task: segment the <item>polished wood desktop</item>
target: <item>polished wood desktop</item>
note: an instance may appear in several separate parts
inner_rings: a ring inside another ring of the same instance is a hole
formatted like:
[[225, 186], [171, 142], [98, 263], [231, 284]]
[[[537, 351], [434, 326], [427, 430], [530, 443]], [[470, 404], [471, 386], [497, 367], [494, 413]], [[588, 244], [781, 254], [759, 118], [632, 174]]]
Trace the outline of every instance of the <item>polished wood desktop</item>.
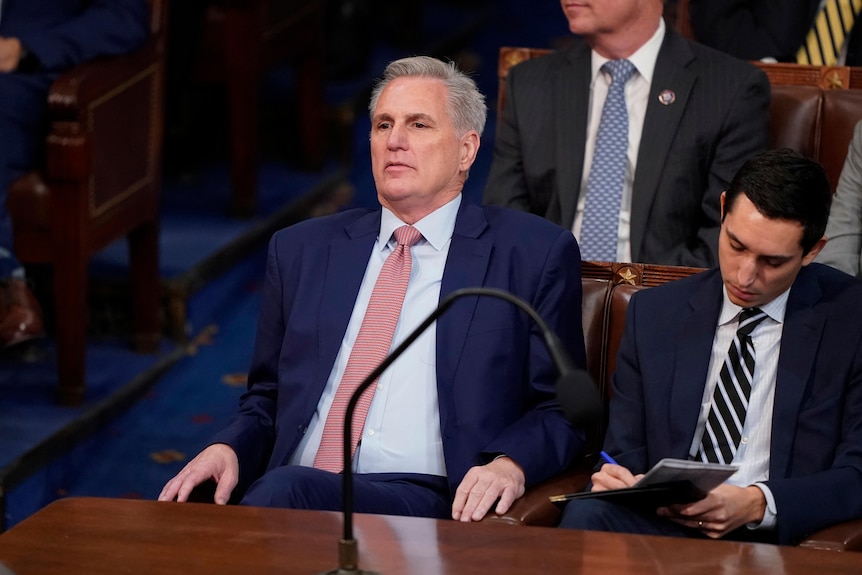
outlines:
[[[337, 542], [341, 535], [342, 517], [340, 513], [97, 498], [68, 498], [52, 504], [0, 535], [0, 563], [17, 575], [85, 573], [89, 575], [144, 574], [295, 574], [311, 575], [337, 568]], [[862, 555], [734, 542], [680, 539], [488, 524], [461, 524], [454, 521], [358, 514], [354, 518], [354, 534], [359, 542], [360, 568], [377, 571], [384, 575], [452, 575], [486, 573], [523, 575], [555, 573], [698, 575], [707, 574], [857, 574], [862, 572]]]

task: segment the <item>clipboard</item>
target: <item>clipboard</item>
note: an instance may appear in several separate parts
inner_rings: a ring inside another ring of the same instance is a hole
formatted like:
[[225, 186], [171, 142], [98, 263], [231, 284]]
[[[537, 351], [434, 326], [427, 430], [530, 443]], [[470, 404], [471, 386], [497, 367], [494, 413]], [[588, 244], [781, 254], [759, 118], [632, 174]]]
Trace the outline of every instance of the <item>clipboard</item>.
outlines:
[[737, 471], [739, 466], [666, 458], [661, 460], [635, 484], [631, 487], [612, 490], [581, 492], [550, 496], [551, 502], [561, 507], [569, 501], [576, 499], [598, 498], [620, 504], [643, 509], [654, 509], [665, 505], [690, 503], [705, 498], [707, 493], [722, 483]]

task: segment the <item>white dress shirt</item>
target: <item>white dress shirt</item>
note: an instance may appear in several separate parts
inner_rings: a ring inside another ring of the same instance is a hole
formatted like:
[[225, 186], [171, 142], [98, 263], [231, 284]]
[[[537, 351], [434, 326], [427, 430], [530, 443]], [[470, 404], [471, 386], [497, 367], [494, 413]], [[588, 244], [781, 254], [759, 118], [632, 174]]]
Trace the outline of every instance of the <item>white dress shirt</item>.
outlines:
[[[436, 322], [426, 330], [381, 376], [377, 385], [354, 461], [354, 471], [358, 473], [409, 472], [446, 476], [439, 416], [436, 371]], [[412, 271], [390, 351], [406, 338], [438, 306], [441, 282], [461, 199], [461, 195], [413, 225], [423, 236], [411, 249]], [[371, 254], [344, 338], [316, 411], [290, 463], [311, 466], [320, 443], [325, 421], [367, 308], [373, 288], [385, 260], [395, 247], [394, 230], [404, 224], [389, 209], [383, 208], [380, 233]]]
[[[637, 160], [651, 84], [658, 55], [665, 33], [665, 22], [660, 19], [660, 24], [654, 35], [649, 40], [627, 59], [635, 66], [636, 71], [625, 85], [625, 97], [629, 123], [627, 156], [619, 219], [617, 255], [617, 261], [632, 262], [631, 251], [630, 232], [632, 193]], [[609, 60], [592, 51], [591, 91], [583, 172], [579, 198], [572, 230], [577, 239], [580, 234], [584, 212], [587, 184], [593, 158], [596, 139], [602, 111], [610, 83], [611, 77], [601, 71], [601, 67]]]
[[[755, 366], [748, 409], [743, 427], [741, 440], [732, 463], [740, 468], [726, 482], [741, 487], [755, 485], [763, 491], [767, 501], [767, 509], [763, 521], [757, 527], [770, 528], [775, 526], [777, 511], [771, 492], [762, 482], [769, 479], [770, 449], [778, 359], [787, 300], [790, 289], [759, 308], [769, 316], [755, 327], [750, 335], [755, 349]], [[715, 337], [697, 426], [689, 453], [693, 459], [698, 452], [720, 372], [737, 329], [741, 307], [731, 302], [723, 289], [723, 304]]]

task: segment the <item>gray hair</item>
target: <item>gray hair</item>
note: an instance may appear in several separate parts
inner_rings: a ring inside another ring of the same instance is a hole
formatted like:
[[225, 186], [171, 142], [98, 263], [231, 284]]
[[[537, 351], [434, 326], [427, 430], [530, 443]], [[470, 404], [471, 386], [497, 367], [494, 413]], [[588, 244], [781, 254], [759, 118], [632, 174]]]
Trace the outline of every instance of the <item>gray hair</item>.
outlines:
[[484, 96], [478, 89], [475, 81], [455, 66], [454, 62], [446, 62], [427, 56], [414, 56], [393, 61], [385, 68], [383, 76], [375, 85], [371, 95], [369, 111], [373, 115], [378, 103], [379, 97], [387, 85], [393, 80], [400, 77], [418, 77], [435, 78], [441, 80], [448, 89], [448, 109], [450, 118], [459, 136], [473, 129], [481, 136], [486, 122], [487, 110]]

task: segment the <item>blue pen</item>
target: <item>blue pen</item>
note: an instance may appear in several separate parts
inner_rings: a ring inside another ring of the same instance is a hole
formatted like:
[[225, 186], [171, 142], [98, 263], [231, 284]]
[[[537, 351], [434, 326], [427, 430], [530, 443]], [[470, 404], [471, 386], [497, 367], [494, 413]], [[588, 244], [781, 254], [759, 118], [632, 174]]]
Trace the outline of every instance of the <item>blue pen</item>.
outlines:
[[614, 459], [614, 458], [604, 451], [601, 451], [600, 454], [601, 456], [607, 463], [615, 465], [619, 465]]

